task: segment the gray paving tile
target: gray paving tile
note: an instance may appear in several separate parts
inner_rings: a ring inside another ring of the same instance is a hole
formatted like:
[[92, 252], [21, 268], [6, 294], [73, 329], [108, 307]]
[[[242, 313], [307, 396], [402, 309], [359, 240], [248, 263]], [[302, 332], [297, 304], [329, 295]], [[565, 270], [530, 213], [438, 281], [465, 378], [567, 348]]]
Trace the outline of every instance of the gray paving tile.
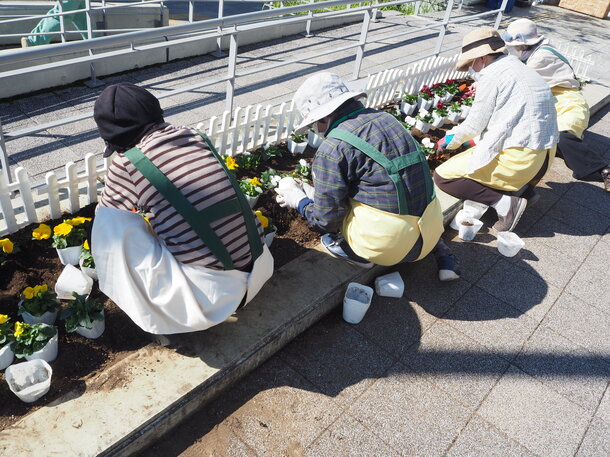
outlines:
[[526, 316], [519, 310], [501, 301], [474, 285], [457, 303], [444, 318], [445, 323], [485, 346], [496, 354], [508, 360], [512, 360], [518, 353], [525, 342], [533, 332], [537, 325], [536, 321]]
[[573, 229], [570, 233], [588, 236], [593, 235], [600, 235], [604, 234], [610, 224], [610, 213], [602, 214], [580, 205], [575, 205], [573, 200], [567, 199], [560, 199], [547, 214], [550, 217], [560, 220]]
[[311, 457], [334, 457], [338, 456], [353, 457], [367, 457], [374, 456], [383, 457], [398, 456], [397, 452], [391, 448], [362, 424], [347, 414], [344, 414], [317, 438], [316, 441], [305, 450], [304, 455]]
[[610, 364], [606, 363], [602, 358], [594, 356], [582, 348], [576, 347], [573, 343], [547, 327], [539, 327], [528, 341], [520, 354], [512, 363], [537, 379], [550, 388], [587, 410], [592, 412], [596, 410], [605, 391], [610, 377]]
[[532, 457], [536, 456], [520, 444], [507, 436], [483, 420], [475, 416], [468, 424], [447, 453], [445, 457], [472, 457], [476, 456], [485, 457]]
[[393, 358], [343, 321], [339, 312], [334, 312], [308, 331], [298, 337], [281, 352], [282, 359], [312, 383], [324, 394], [334, 398], [342, 405], [347, 406], [379, 377], [384, 375], [394, 363]]
[[446, 238], [452, 234], [456, 235], [447, 244], [451, 249], [454, 255], [458, 260], [461, 271], [461, 277], [472, 283], [474, 283], [482, 277], [499, 259], [500, 255], [492, 241], [484, 243], [479, 235], [474, 242], [465, 242], [461, 241], [454, 230], [448, 229]]
[[577, 453], [576, 452], [576, 457], [606, 457], [610, 455], [610, 439], [608, 438], [610, 435], [610, 422], [605, 421], [595, 417], [588, 429]]
[[416, 373], [422, 374], [432, 383], [447, 393], [460, 403], [472, 411], [476, 409], [498, 379], [509, 365], [508, 361], [492, 353], [488, 349], [443, 323], [439, 321], [425, 333], [419, 345], [411, 347], [403, 354], [401, 361], [410, 367]]
[[[232, 432], [230, 426], [225, 423], [221, 423], [195, 442], [184, 452], [179, 455], [182, 457], [198, 457], [202, 456], [211, 457], [257, 457], [256, 453], [252, 450]], [[171, 452], [164, 452], [164, 449], [159, 450], [154, 447], [145, 451], [146, 455], [150, 457], [158, 456], [159, 457], [171, 455]]]
[[478, 414], [499, 429], [535, 453], [541, 455], [558, 457], [574, 455], [588, 425], [591, 415], [581, 408], [545, 386], [538, 381], [516, 368], [510, 368], [492, 390], [479, 409]]
[[470, 418], [469, 412], [444, 393], [425, 380], [423, 376], [411, 373], [402, 364], [397, 364], [385, 378], [378, 379], [365, 393], [353, 403], [347, 412], [371, 430], [386, 443], [406, 457], [425, 456], [440, 456], [450, 445]]
[[601, 183], [597, 184], [579, 181], [573, 184], [565, 195], [565, 198], [568, 198], [577, 202], [581, 205], [598, 212], [606, 216], [610, 215], [610, 206], [608, 202], [608, 196]]
[[595, 416], [607, 422], [610, 423], [610, 384], [606, 391], [599, 405]]
[[565, 290], [589, 304], [605, 312], [610, 314], [610, 271], [607, 260], [608, 256], [608, 244], [604, 242], [599, 242], [592, 250], [569, 283]]
[[502, 257], [477, 283], [476, 285], [498, 299], [517, 309], [531, 318], [539, 322], [552, 306], [561, 293], [560, 289], [547, 282], [537, 270], [521, 259], [512, 262]]
[[515, 233], [521, 236], [526, 233], [531, 229], [533, 225], [543, 218], [544, 216], [561, 197], [551, 189], [538, 186], [537, 191], [541, 198], [534, 205], [526, 207], [526, 209], [517, 226]]
[[557, 301], [542, 323], [543, 326], [547, 326], [571, 341], [575, 344], [583, 347], [592, 353], [607, 360], [610, 356], [610, 340], [607, 335], [610, 327], [610, 315], [592, 306], [565, 291]]

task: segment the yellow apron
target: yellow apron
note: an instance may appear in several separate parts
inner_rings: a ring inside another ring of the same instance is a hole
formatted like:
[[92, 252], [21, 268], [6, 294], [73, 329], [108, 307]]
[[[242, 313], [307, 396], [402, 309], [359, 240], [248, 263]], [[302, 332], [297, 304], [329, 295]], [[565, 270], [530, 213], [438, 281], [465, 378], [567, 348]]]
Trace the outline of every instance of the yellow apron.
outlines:
[[557, 115], [558, 129], [560, 132], [565, 131], [570, 133], [582, 140], [584, 132], [588, 126], [590, 113], [589, 112], [589, 107], [582, 93], [579, 89], [569, 88], [565, 88], [556, 86], [550, 89], [555, 97], [555, 104]]
[[546, 150], [536, 150], [525, 147], [518, 147], [508, 148], [498, 153], [490, 163], [472, 173], [468, 173], [471, 157], [475, 150], [476, 146], [453, 157], [436, 168], [435, 172], [440, 176], [446, 179], [466, 178], [473, 180], [491, 188], [506, 191], [517, 191], [530, 182], [540, 170], [544, 163], [548, 151], [549, 159], [548, 167], [550, 167], [556, 151], [556, 147]]
[[343, 221], [342, 233], [352, 250], [361, 257], [379, 265], [388, 266], [395, 265], [402, 261], [411, 250], [421, 234], [423, 241], [422, 249], [417, 261], [426, 256], [436, 245], [444, 230], [442, 210], [438, 199], [434, 198], [428, 205], [421, 217], [416, 216], [395, 214], [380, 210], [350, 199], [350, 210]]

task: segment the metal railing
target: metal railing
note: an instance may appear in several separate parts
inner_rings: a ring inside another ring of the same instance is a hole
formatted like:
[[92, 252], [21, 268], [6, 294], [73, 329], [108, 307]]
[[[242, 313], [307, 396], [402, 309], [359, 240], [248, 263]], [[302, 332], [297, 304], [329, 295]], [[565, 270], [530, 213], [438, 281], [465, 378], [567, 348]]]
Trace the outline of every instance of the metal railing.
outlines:
[[[322, 2], [243, 14], [178, 25], [68, 43], [45, 47], [6, 52], [0, 55], [0, 66], [19, 65], [28, 62], [28, 66], [0, 73], [0, 86], [3, 78], [16, 75], [23, 76], [54, 68], [94, 62], [119, 56], [133, 54], [153, 49], [167, 48], [197, 41], [229, 37], [229, 52], [226, 75], [169, 91], [157, 98], [161, 99], [224, 82], [226, 83], [225, 112], [232, 112], [236, 79], [242, 77], [348, 50], [355, 49], [354, 65], [352, 75], [353, 80], [359, 79], [362, 61], [366, 45], [433, 29], [439, 29], [436, 46], [433, 51], [410, 60], [386, 66], [391, 68], [427, 58], [456, 48], [456, 46], [443, 48], [443, 41], [449, 25], [474, 20], [488, 16], [496, 16], [495, 25], [497, 29], [508, 0], [503, 0], [500, 9], [452, 19], [451, 14], [454, 8], [455, 0], [448, 0], [446, 10], [441, 21], [370, 39], [367, 32], [374, 12], [381, 7], [416, 3], [420, 0], [376, 1], [369, 5], [337, 11], [314, 13], [314, 10], [347, 6], [354, 3], [349, 0], [332, 0]], [[237, 69], [238, 37], [241, 30], [256, 30], [261, 32], [270, 27], [276, 27], [280, 19], [283, 24], [313, 21], [347, 14], [363, 16], [360, 36], [357, 42], [339, 47], [241, 71]], [[93, 111], [16, 131], [3, 132], [0, 122], [0, 165], [8, 183], [12, 182], [6, 144], [13, 140], [93, 117]], [[41, 59], [47, 59], [56, 55], [61, 50], [65, 55], [81, 51], [87, 53], [83, 56], [52, 63], [39, 63]], [[287, 14], [307, 13], [303, 15], [286, 17]]]

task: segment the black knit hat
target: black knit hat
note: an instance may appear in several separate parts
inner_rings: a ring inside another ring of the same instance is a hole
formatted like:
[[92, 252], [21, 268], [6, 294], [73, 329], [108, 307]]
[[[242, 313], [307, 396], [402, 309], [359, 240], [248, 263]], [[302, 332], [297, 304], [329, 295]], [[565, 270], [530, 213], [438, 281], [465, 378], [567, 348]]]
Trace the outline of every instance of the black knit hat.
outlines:
[[94, 119], [97, 124], [100, 135], [106, 142], [106, 148], [104, 152], [104, 157], [108, 157], [115, 151], [123, 152], [138, 143], [142, 137], [154, 129], [155, 125], [164, 122], [163, 115], [158, 99], [145, 89], [130, 83], [118, 83], [105, 88], [99, 96], [94, 105]]

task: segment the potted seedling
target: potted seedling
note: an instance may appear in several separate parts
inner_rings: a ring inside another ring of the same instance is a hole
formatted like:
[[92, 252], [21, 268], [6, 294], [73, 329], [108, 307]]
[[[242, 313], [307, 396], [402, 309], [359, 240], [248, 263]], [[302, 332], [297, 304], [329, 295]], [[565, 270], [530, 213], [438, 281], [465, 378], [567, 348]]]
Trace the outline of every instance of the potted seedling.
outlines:
[[461, 114], [460, 118], [464, 119], [466, 118], [471, 108], [473, 102], [473, 98], [469, 97], [462, 98]]
[[433, 141], [432, 141], [428, 138], [423, 138], [421, 142], [421, 147], [423, 151], [426, 156], [430, 156], [435, 154], [435, 149], [434, 151], [435, 145]]
[[8, 316], [9, 315], [0, 314], [0, 370], [3, 370], [8, 367], [12, 363], [14, 358], [14, 354], [11, 349], [10, 344], [13, 339], [13, 332], [12, 325]]
[[282, 178], [280, 174], [275, 170], [269, 167], [268, 169], [261, 173], [261, 177], [260, 180], [263, 185], [265, 189], [272, 189], [278, 186], [279, 182]]
[[74, 300], [67, 303], [67, 308], [62, 311], [60, 318], [65, 321], [65, 326], [67, 333], [75, 332], [89, 339], [95, 339], [102, 335], [105, 329], [105, 323], [103, 303], [90, 298], [86, 295], [83, 295], [73, 292]]
[[456, 84], [454, 80], [447, 80], [445, 84], [445, 89], [448, 95], [447, 96], [445, 102], [450, 102], [453, 98], [459, 91], [460, 90], [458, 85]]
[[419, 110], [428, 110], [432, 107], [434, 95], [428, 87], [429, 86], [423, 86], [421, 91], [418, 94], [418, 106]]
[[446, 120], [447, 116], [447, 108], [443, 102], [438, 102], [436, 109], [432, 113], [433, 120], [432, 125], [436, 127], [442, 127]]
[[310, 166], [305, 159], [300, 159], [298, 164], [296, 165], [295, 170], [292, 176], [302, 181], [307, 182], [311, 179], [311, 170]]
[[271, 245], [277, 230], [276, 226], [273, 223], [271, 218], [263, 215], [262, 212], [257, 210], [255, 213], [259, 220], [264, 231], [265, 243], [269, 248]]
[[278, 158], [282, 157], [283, 153], [281, 148], [275, 145], [269, 144], [271, 143], [266, 143], [263, 147], [262, 157], [262, 161], [265, 162], [270, 160], [274, 158]]
[[402, 112], [406, 115], [411, 115], [414, 111], [417, 106], [418, 96], [413, 94], [405, 94], [402, 99], [400, 108]]
[[251, 208], [253, 208], [256, 204], [260, 195], [263, 193], [263, 185], [260, 180], [256, 177], [252, 178], [245, 178], [239, 181], [240, 188], [245, 195]]
[[[52, 246], [56, 248], [59, 257], [62, 264], [78, 265], [83, 243], [86, 237], [86, 232], [84, 224], [91, 221], [91, 218], [81, 217], [75, 217], [71, 219], [67, 219], [53, 228]], [[44, 239], [48, 238], [50, 234], [48, 228], [45, 224], [41, 224], [33, 233], [33, 238], [38, 239]]]
[[237, 166], [242, 170], [255, 170], [261, 165], [262, 157], [258, 154], [253, 154], [247, 151], [237, 155], [235, 159]]
[[439, 84], [435, 84], [432, 89], [432, 91], [434, 95], [434, 99], [433, 106], [437, 106], [438, 103], [443, 101], [446, 97], [447, 93], [443, 85]]
[[52, 374], [52, 369], [46, 361], [39, 359], [33, 360], [13, 365], [7, 368], [5, 374], [5, 378], [10, 389], [16, 396], [24, 402], [30, 403], [35, 401], [47, 393], [50, 387]]
[[293, 132], [288, 140], [287, 145], [289, 151], [294, 155], [303, 153], [307, 145], [307, 139], [305, 134], [297, 134]]
[[322, 143], [324, 139], [318, 135], [314, 131], [310, 129], [307, 134], [307, 142], [309, 146], [315, 149], [317, 149]]
[[79, 263], [82, 272], [94, 280], [98, 280], [97, 273], [95, 269], [95, 264], [88, 241], [86, 239], [83, 245], [83, 249], [81, 253]]
[[44, 323], [48, 325], [54, 324], [60, 307], [60, 303], [55, 295], [48, 287], [46, 283], [32, 287], [26, 287], [21, 294], [22, 297], [18, 304], [18, 313], [26, 323], [31, 324]]
[[417, 115], [416, 117], [415, 128], [419, 130], [423, 133], [427, 133], [430, 129], [431, 123], [433, 120], [432, 115], [428, 114], [424, 114], [426, 115]]
[[27, 360], [41, 359], [51, 363], [57, 357], [58, 349], [58, 332], [56, 326], [40, 323], [31, 325], [23, 322], [16, 322], [14, 329], [14, 338], [11, 344], [11, 348], [17, 358], [24, 358]]
[[448, 110], [447, 119], [452, 122], [457, 123], [458, 123], [460, 118], [461, 112], [461, 105], [460, 103], [456, 101], [457, 102], [453, 102], [448, 105]]

